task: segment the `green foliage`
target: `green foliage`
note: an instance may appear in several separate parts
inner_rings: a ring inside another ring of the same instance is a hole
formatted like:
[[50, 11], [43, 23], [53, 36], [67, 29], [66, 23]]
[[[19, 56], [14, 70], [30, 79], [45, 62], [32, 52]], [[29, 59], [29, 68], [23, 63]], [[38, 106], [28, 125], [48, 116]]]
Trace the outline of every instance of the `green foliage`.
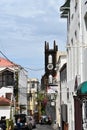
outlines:
[[44, 94], [42, 93], [38, 93], [37, 96], [37, 101], [43, 101], [44, 99]]
[[47, 102], [48, 98], [46, 94], [41, 92], [38, 92], [37, 94], [37, 98], [36, 99], [39, 104], [41, 104], [40, 108], [41, 106], [41, 114], [45, 114], [46, 102], [47, 104], [46, 100]]

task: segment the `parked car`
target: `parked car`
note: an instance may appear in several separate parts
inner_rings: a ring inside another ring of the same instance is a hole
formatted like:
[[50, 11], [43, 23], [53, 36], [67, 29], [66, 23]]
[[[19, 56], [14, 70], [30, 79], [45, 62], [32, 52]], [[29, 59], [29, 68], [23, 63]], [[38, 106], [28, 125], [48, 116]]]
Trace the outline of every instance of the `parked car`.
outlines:
[[18, 129], [27, 130], [32, 130], [32, 128], [31, 123], [27, 123], [26, 114], [17, 114], [13, 116], [15, 117], [15, 118], [14, 129], [15, 130], [20, 130]]
[[36, 128], [36, 124], [35, 120], [33, 116], [26, 116], [27, 120], [27, 123], [32, 124], [32, 128]]
[[51, 117], [50, 117], [46, 115], [42, 115], [40, 118], [40, 119], [39, 123], [42, 124], [51, 124], [52, 122]]

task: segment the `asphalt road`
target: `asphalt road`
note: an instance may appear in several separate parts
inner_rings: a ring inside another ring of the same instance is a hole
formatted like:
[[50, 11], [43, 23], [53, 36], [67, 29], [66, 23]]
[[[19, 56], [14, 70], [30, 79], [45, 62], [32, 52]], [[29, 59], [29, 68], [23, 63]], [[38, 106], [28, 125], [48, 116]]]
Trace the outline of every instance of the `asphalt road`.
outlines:
[[37, 124], [35, 129], [32, 130], [53, 130], [51, 125], [43, 125]]

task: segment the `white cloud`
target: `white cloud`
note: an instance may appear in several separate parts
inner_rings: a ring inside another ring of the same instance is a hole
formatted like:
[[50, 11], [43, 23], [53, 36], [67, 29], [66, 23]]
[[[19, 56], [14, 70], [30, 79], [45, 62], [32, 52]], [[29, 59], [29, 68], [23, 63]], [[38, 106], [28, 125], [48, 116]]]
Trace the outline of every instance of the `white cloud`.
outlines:
[[[64, 49], [65, 45], [66, 37], [66, 22], [60, 18], [60, 14], [59, 9], [61, 5], [63, 0], [58, 1], [56, 0], [0, 0], [0, 47], [3, 52], [12, 60], [13, 60], [19, 64], [25, 66], [31, 66], [37, 68], [43, 68], [44, 66], [44, 41], [48, 41], [50, 43], [48, 44], [53, 44], [53, 41], [56, 40], [58, 45], [60, 49]], [[36, 76], [40, 77], [41, 72], [36, 73], [35, 71], [35, 78]], [[30, 72], [30, 76], [33, 76], [34, 78], [34, 72]]]

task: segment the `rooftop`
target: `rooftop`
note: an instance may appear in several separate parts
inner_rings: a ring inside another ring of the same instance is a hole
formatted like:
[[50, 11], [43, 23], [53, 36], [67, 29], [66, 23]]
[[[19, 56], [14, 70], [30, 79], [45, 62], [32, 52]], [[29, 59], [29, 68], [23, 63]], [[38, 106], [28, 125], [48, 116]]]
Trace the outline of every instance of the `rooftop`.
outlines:
[[6, 67], [15, 66], [16, 64], [12, 62], [11, 61], [4, 58], [0, 57], [0, 67]]
[[10, 100], [6, 98], [3, 96], [1, 97], [0, 98], [0, 106], [9, 106], [10, 104]]

